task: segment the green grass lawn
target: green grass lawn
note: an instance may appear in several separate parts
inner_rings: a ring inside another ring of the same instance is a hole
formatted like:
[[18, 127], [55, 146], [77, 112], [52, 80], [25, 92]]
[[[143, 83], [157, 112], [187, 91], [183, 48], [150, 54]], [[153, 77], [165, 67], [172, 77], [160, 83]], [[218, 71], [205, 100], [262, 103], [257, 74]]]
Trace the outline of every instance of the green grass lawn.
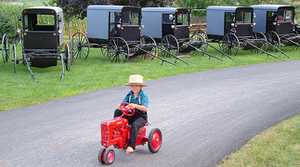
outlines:
[[300, 115], [285, 121], [264, 132], [250, 140], [250, 141], [237, 152], [232, 154], [219, 165], [219, 167], [300, 167]]
[[[144, 60], [140, 58], [126, 63], [112, 63], [105, 57], [100, 55], [99, 49], [92, 49], [89, 57], [86, 61], [82, 60], [77, 61], [72, 67], [71, 72], [67, 72], [64, 80], [60, 81], [59, 77], [60, 71], [60, 66], [43, 69], [32, 68], [37, 77], [36, 81], [32, 80], [25, 66], [21, 64], [17, 65], [17, 74], [13, 73], [13, 63], [5, 64], [0, 63], [0, 111], [2, 111], [40, 103], [50, 100], [78, 94], [85, 92], [90, 92], [96, 90], [123, 85], [127, 82], [127, 79], [130, 74], [137, 73], [144, 75], [146, 80], [151, 80], [166, 76], [170, 76], [178, 74], [194, 72], [237, 66], [261, 63], [281, 61], [292, 60], [300, 60], [300, 51], [293, 48], [288, 48], [289, 59], [282, 57], [282, 60], [277, 60], [268, 56], [254, 53], [249, 51], [242, 51], [233, 61], [225, 58], [225, 61], [211, 60], [200, 55], [194, 55], [184, 59], [191, 64], [186, 66], [184, 63], [178, 63], [177, 66], [167, 65], [161, 65], [158, 60]], [[210, 54], [214, 54], [214, 51], [210, 50]]]

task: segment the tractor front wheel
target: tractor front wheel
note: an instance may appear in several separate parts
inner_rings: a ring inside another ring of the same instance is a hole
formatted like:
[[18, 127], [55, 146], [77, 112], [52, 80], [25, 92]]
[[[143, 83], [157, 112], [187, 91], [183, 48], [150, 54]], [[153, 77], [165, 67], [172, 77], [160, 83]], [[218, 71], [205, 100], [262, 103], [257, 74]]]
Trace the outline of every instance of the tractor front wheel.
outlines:
[[107, 165], [111, 165], [114, 162], [115, 158], [115, 151], [112, 149], [106, 149], [104, 148], [100, 150], [98, 156], [98, 161], [102, 163], [103, 164]]

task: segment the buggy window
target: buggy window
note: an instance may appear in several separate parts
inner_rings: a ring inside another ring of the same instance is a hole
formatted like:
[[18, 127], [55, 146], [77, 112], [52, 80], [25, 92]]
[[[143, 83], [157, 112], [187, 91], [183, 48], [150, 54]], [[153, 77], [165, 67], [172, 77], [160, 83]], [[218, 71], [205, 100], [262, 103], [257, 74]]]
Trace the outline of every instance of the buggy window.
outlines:
[[293, 11], [291, 10], [285, 10], [284, 13], [284, 21], [287, 22], [292, 22], [293, 20]]
[[278, 12], [278, 15], [276, 19], [278, 23], [279, 21], [279, 23], [282, 22], [293, 22], [293, 10], [291, 9], [285, 9], [283, 10]]
[[173, 14], [163, 14], [162, 17], [162, 23], [165, 24], [173, 24], [175, 20], [175, 18]]
[[110, 19], [110, 23], [113, 24], [121, 24], [121, 13], [115, 12], [116, 13], [111, 12], [110, 14], [110, 18], [108, 19]]
[[136, 11], [132, 11], [128, 10], [126, 11], [124, 11], [122, 17], [123, 18], [122, 21], [123, 25], [139, 25], [140, 21], [140, 13]]
[[116, 28], [118, 24], [121, 25], [121, 13], [117, 12], [110, 12], [109, 15], [109, 30], [110, 36], [114, 36], [117, 32]]
[[272, 11], [268, 11], [267, 13], [267, 17], [270, 18], [271, 18], [275, 17], [276, 13]]
[[55, 24], [55, 19], [54, 15], [37, 15], [37, 25], [44, 26], [48, 25], [49, 26], [54, 26]]
[[43, 15], [31, 14], [27, 14], [29, 15], [24, 15], [24, 29], [30, 31], [55, 31], [56, 28], [55, 15]]
[[177, 21], [176, 25], [189, 25], [189, 14], [187, 13], [177, 13], [177, 14], [176, 18], [177, 16]]
[[234, 13], [229, 12], [225, 12], [225, 23], [230, 23], [234, 22]]
[[236, 15], [236, 23], [240, 23], [244, 24], [244, 23], [248, 24], [246, 23], [252, 23], [252, 12], [250, 11], [239, 11]]

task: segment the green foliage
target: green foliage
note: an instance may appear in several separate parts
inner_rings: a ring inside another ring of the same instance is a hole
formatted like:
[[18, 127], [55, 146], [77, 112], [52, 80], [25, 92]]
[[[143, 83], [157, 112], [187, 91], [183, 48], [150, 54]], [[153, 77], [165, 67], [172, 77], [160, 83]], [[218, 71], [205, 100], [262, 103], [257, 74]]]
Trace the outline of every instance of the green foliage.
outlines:
[[22, 6], [15, 4], [1, 3], [0, 1], [0, 35], [7, 33], [10, 38], [12, 38], [16, 33], [17, 27], [19, 27], [20, 22], [19, 24], [18, 18], [20, 17], [22, 9]]
[[273, 4], [276, 3], [290, 3], [293, 1], [291, 0], [176, 0], [176, 5], [181, 7], [196, 8], [204, 9], [208, 6], [213, 5], [245, 5], [245, 6], [249, 5], [265, 3]]
[[57, 6], [58, 4], [58, 0], [49, 0], [47, 1], [42, 3], [46, 6]]

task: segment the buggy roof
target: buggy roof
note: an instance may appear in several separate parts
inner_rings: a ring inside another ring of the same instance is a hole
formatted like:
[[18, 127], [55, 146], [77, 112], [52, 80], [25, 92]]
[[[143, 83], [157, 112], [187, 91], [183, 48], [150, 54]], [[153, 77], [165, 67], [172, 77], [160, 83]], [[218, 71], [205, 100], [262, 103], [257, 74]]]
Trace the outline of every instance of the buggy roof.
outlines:
[[248, 9], [252, 9], [251, 7], [237, 6], [209, 6], [208, 5], [207, 10], [213, 10], [226, 11], [230, 11], [234, 12], [237, 11], [235, 10], [239, 8]]
[[35, 7], [29, 7], [24, 9], [23, 11], [28, 11], [43, 10], [51, 10], [56, 12], [54, 13], [62, 13], [63, 11], [60, 7], [56, 7], [42, 6], [39, 6]]
[[173, 7], [146, 7], [141, 9], [143, 10], [141, 11], [146, 12], [172, 12], [172, 13], [176, 12], [177, 8]]
[[113, 5], [89, 5], [88, 8], [88, 10], [101, 10], [116, 11], [122, 11], [123, 8], [130, 8], [137, 9], [140, 7], [129, 6]]
[[262, 4], [260, 5], [252, 5], [251, 7], [255, 8], [253, 9], [259, 9], [270, 10], [277, 11], [279, 8], [284, 7], [292, 8], [290, 7], [295, 8], [291, 5], [286, 5], [272, 4]]

